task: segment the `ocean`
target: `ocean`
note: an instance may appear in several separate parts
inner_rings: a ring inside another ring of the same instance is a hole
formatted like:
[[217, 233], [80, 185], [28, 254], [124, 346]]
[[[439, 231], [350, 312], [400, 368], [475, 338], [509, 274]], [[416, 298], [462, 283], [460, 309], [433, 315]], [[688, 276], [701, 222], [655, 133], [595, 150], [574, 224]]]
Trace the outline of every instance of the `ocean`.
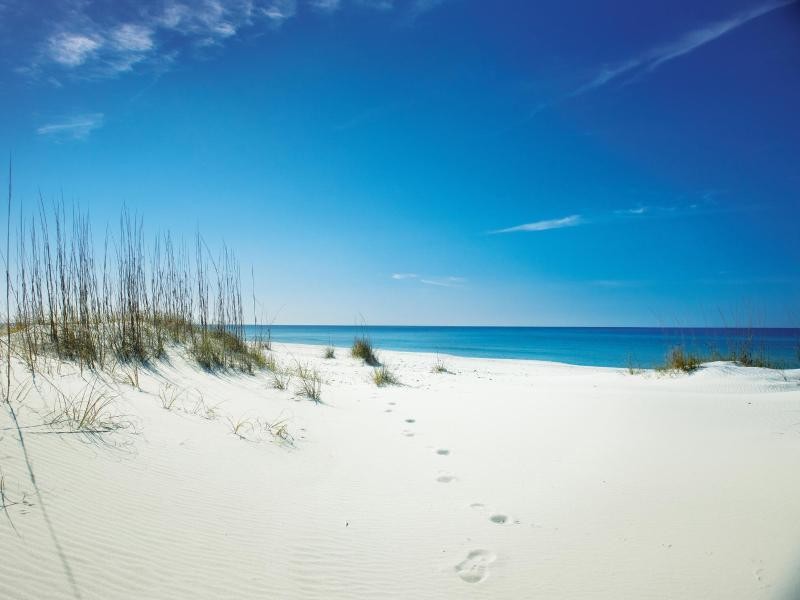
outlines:
[[443, 326], [367, 326], [282, 325], [262, 326], [246, 326], [246, 336], [251, 339], [260, 334], [277, 342], [343, 346], [350, 346], [355, 336], [366, 334], [377, 349], [427, 352], [470, 357], [532, 359], [593, 366], [650, 368], [663, 364], [666, 353], [676, 345], [708, 357], [715, 353], [724, 355], [747, 346], [755, 356], [763, 356], [780, 368], [800, 368], [800, 329], [666, 328], [568, 327], [465, 327]]

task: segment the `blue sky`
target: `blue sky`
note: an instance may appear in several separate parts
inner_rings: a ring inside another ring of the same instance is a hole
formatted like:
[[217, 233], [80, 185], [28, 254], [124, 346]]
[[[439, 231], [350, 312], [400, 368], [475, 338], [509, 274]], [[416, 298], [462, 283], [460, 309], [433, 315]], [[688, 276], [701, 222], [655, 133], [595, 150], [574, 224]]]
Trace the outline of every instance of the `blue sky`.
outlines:
[[26, 209], [42, 194], [47, 200], [62, 196], [90, 210], [98, 228], [115, 221], [123, 203], [143, 215], [148, 232], [167, 228], [190, 237], [198, 227], [212, 244], [226, 241], [255, 275], [257, 295], [271, 316], [284, 323], [352, 323], [361, 317], [374, 324], [668, 325], [800, 325], [800, 118], [800, 2], [749, 0], [648, 2], [420, 0], [240, 0], [107, 2], [78, 0], [28, 2], [0, 0], [0, 145], [14, 155], [15, 200]]

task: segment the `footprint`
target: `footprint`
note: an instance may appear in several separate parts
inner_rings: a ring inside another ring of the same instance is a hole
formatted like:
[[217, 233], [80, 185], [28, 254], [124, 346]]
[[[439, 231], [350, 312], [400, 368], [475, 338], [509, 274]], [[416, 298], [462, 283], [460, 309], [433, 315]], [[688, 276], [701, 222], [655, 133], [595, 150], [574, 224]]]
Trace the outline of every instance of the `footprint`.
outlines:
[[396, 405], [396, 402], [390, 401], [392, 402], [388, 402], [388, 405], [392, 406]]
[[462, 580], [468, 583], [478, 583], [483, 581], [489, 576], [489, 565], [496, 560], [496, 555], [490, 551], [479, 549], [469, 552], [465, 560], [455, 566], [455, 571]]
[[405, 419], [405, 422], [411, 424], [415, 423], [415, 419], [411, 418], [407, 419]]
[[447, 449], [437, 449], [435, 453], [442, 456], [446, 456], [450, 454], [450, 451]]
[[490, 521], [496, 524], [504, 524], [508, 521], [508, 517], [505, 515], [499, 514], [495, 514], [490, 517]]
[[385, 411], [383, 412], [389, 413], [393, 412], [392, 409], [385, 409]]
[[414, 432], [408, 430], [404, 430], [403, 433], [404, 436], [409, 437], [414, 437]]
[[448, 483], [452, 482], [456, 480], [456, 477], [451, 475], [443, 475], [438, 477], [437, 477], [436, 481], [440, 483]]
[[470, 508], [476, 509], [481, 509], [485, 507], [486, 506], [482, 503], [477, 502], [470, 504]]

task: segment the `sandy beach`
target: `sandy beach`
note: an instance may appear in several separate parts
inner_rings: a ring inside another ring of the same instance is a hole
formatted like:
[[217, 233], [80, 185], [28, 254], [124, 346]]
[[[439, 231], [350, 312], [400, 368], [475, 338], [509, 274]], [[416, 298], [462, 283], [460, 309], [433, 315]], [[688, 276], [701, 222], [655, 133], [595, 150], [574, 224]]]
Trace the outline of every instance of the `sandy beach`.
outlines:
[[[268, 370], [251, 375], [203, 372], [177, 348], [150, 369], [97, 373], [48, 359], [34, 379], [20, 362], [13, 365], [12, 390], [44, 505], [81, 598], [345, 598], [750, 599], [792, 597], [800, 564], [800, 370], [784, 372], [713, 363], [692, 374], [673, 375], [527, 361], [440, 357], [449, 373], [432, 373], [436, 355], [380, 351], [380, 358], [397, 376], [401, 385], [378, 387], [369, 379], [373, 370], [338, 347], [334, 359], [322, 359], [322, 347], [274, 344], [273, 354], [279, 365], [308, 364], [324, 377], [320, 404], [296, 395], [296, 381], [286, 390], [275, 389]], [[12, 599], [70, 598], [74, 596], [46, 526], [7, 413], [3, 411], [0, 447], [7, 515], [0, 519], [4, 552], [0, 568], [0, 597]], [[99, 389], [111, 402], [105, 410], [116, 431], [96, 435], [55, 433], [59, 427], [41, 425], [59, 398]], [[13, 392], [28, 387], [24, 401]]]

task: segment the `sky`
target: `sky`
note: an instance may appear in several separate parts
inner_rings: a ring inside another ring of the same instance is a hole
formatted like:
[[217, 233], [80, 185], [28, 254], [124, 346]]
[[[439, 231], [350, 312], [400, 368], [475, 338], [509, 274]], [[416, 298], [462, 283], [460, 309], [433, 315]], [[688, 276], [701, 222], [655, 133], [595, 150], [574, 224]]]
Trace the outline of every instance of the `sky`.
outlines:
[[565, 0], [196, 0], [59, 0], [0, 0], [0, 150], [13, 157], [14, 210], [33, 211], [40, 193], [47, 202], [61, 198], [91, 212], [96, 231], [116, 222], [122, 205], [142, 216], [146, 230], [190, 237], [199, 229], [212, 246], [225, 243], [235, 251], [269, 319], [278, 323], [371, 324], [655, 326], [800, 326], [800, 54], [800, 2], [780, 0], [675, 0], [668, 2]]

